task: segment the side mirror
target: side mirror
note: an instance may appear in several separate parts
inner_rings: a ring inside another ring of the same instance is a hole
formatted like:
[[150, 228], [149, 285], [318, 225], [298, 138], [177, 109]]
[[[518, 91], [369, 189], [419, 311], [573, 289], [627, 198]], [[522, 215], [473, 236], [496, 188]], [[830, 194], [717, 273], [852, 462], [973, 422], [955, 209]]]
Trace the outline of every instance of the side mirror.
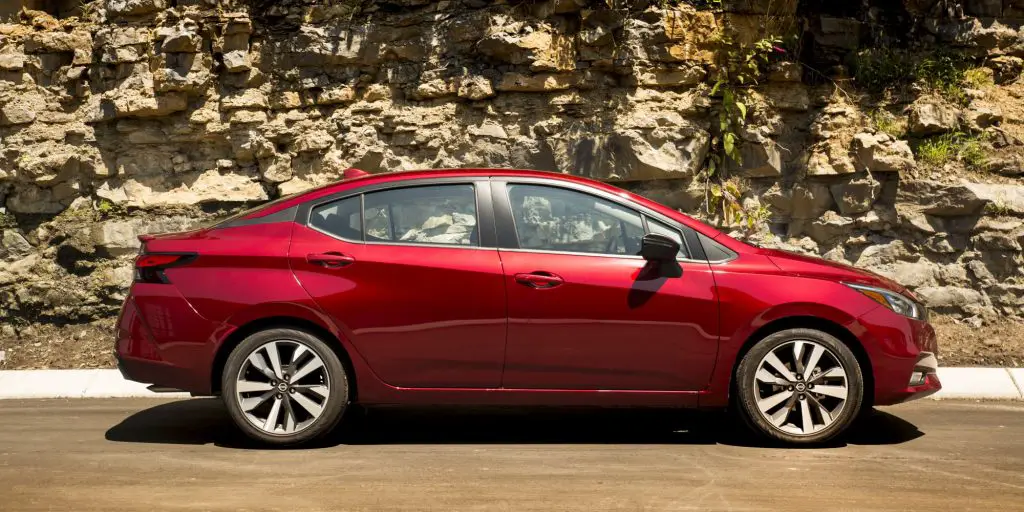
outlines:
[[653, 262], [674, 262], [680, 249], [680, 244], [673, 239], [664, 235], [654, 233], [650, 233], [643, 236], [641, 247], [640, 254], [645, 260]]

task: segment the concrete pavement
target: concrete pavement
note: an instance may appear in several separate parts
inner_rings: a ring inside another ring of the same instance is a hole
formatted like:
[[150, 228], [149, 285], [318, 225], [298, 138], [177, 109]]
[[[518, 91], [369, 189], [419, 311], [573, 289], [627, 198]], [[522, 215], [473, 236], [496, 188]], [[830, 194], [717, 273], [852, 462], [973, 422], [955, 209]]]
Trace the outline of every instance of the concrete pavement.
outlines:
[[1024, 510], [1024, 404], [924, 401], [880, 409], [842, 444], [820, 449], [788, 449], [754, 446], [718, 414], [617, 410], [376, 410], [347, 418], [340, 433], [316, 448], [276, 451], [251, 446], [235, 432], [217, 400], [90, 399], [82, 400], [7, 400], [0, 403], [0, 510], [547, 510], [786, 510]]

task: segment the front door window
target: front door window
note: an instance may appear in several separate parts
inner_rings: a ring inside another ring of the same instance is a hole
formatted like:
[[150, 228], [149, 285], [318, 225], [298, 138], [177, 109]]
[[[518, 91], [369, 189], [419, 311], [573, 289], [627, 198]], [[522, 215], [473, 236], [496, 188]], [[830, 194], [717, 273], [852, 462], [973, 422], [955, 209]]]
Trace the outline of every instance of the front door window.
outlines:
[[554, 187], [512, 184], [507, 187], [520, 248], [537, 250], [617, 255], [638, 255], [644, 230], [642, 218], [637, 212], [588, 194]]

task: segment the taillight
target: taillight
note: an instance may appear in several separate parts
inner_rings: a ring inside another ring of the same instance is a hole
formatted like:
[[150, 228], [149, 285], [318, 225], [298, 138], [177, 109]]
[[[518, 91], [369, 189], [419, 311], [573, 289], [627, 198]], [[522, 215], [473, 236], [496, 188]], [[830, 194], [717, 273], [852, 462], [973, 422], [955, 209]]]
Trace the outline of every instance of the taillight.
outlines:
[[143, 253], [138, 256], [135, 261], [135, 281], [138, 282], [163, 284], [170, 283], [163, 270], [175, 266], [179, 266], [193, 261], [197, 255], [190, 253]]

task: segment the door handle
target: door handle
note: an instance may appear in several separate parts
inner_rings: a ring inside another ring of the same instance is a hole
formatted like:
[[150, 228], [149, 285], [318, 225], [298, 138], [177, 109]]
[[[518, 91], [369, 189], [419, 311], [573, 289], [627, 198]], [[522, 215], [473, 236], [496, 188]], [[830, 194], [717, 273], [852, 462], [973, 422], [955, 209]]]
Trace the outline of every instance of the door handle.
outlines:
[[517, 283], [537, 289], [544, 289], [553, 288], [564, 283], [564, 279], [557, 275], [547, 272], [538, 271], [531, 273], [519, 273], [514, 276]]
[[327, 253], [316, 253], [308, 254], [306, 258], [309, 263], [322, 266], [331, 269], [341, 268], [356, 262], [354, 257], [335, 252], [329, 252]]

